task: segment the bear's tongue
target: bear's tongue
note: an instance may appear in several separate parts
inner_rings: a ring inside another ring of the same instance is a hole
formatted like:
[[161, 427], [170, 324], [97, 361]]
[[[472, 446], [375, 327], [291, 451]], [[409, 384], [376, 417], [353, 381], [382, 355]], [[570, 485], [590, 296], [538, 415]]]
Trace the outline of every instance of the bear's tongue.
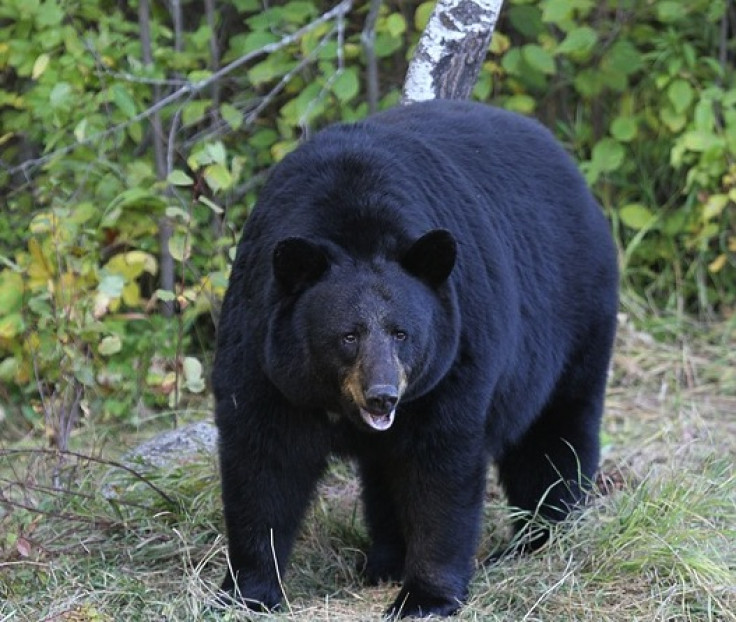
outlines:
[[387, 413], [373, 413], [361, 408], [360, 413], [365, 422], [372, 428], [378, 431], [384, 431], [390, 428], [394, 420], [395, 413], [395, 409]]

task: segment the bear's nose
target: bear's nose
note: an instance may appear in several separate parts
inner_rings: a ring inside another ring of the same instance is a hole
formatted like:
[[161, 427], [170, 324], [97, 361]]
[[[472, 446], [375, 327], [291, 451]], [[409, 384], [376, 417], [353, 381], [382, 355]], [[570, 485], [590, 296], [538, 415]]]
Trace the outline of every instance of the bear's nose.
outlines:
[[367, 410], [373, 413], [387, 414], [395, 408], [399, 397], [397, 388], [391, 385], [374, 385], [367, 390], [365, 395]]

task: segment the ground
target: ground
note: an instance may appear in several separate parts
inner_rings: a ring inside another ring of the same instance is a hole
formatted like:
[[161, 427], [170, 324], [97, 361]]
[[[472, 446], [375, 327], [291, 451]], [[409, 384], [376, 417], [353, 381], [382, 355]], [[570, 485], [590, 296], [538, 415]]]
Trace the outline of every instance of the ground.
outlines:
[[[657, 338], [634, 328], [631, 321], [622, 316], [606, 410], [602, 476], [586, 510], [565, 524], [553, 543], [535, 555], [480, 568], [471, 584], [471, 598], [457, 620], [579, 620], [627, 622], [634, 620], [736, 620], [736, 367], [733, 363], [736, 325], [712, 327], [656, 324]], [[0, 442], [0, 621], [222, 620], [245, 619], [233, 613], [216, 613], [205, 607], [224, 570], [225, 547], [214, 457], [204, 454], [185, 464], [140, 481], [132, 475], [120, 484], [118, 499], [106, 499], [100, 492], [101, 478], [109, 472], [111, 457], [86, 430], [75, 442], [87, 446], [82, 457], [68, 456], [58, 479], [64, 490], [52, 490], [56, 457], [37, 449]], [[308, 516], [284, 582], [284, 612], [257, 620], [376, 620], [397, 587], [366, 588], [354, 570], [367, 540], [361, 523], [356, 480], [349, 465], [335, 464]], [[492, 479], [488, 483], [485, 529], [478, 558], [490, 553], [508, 537], [509, 512]]]

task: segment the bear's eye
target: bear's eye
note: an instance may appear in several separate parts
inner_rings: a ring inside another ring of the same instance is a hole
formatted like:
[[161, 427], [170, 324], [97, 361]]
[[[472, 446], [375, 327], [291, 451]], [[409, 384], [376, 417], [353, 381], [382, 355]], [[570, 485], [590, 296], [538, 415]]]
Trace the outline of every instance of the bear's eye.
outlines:
[[356, 333], [347, 333], [342, 336], [342, 340], [344, 344], [352, 345], [353, 344], [357, 343], [358, 337]]
[[392, 334], [394, 339], [397, 341], [403, 341], [407, 338], [407, 334], [405, 331], [396, 329], [398, 330], [394, 330]]

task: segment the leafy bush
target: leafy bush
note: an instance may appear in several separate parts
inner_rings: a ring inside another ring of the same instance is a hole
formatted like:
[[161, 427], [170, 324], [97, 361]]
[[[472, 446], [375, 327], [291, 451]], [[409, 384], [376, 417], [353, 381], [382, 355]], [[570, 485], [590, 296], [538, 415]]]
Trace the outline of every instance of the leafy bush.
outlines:
[[[0, 150], [0, 186], [5, 197], [0, 227], [0, 399], [18, 432], [35, 425], [63, 443], [75, 421], [86, 414], [132, 422], [152, 408], [181, 408], [203, 396], [219, 300], [225, 288], [231, 251], [265, 172], [312, 130], [330, 121], [359, 119], [367, 114], [366, 59], [361, 34], [371, 3], [364, 0], [349, 7], [319, 0], [292, 0], [266, 8], [257, 0], [200, 4], [184, 1], [181, 15], [169, 14], [162, 4], [142, 0], [128, 5], [110, 0], [6, 0], [0, 8]], [[542, 118], [569, 145], [609, 215], [619, 240], [629, 301], [645, 300], [647, 309], [728, 314], [736, 301], [736, 169], [736, 88], [733, 71], [731, 0], [681, 2], [622, 0], [507, 0], [474, 97]], [[384, 2], [376, 23], [374, 50], [381, 82], [379, 107], [396, 104], [411, 50], [427, 20], [434, 2]]]
[[647, 301], [649, 309], [667, 309], [699, 314], [729, 313], [736, 300], [736, 218], [733, 159], [736, 149], [736, 82], [734, 78], [731, 13], [733, 2], [700, 0], [686, 3], [663, 0], [645, 3], [634, 0], [599, 3], [589, 0], [542, 0], [535, 2], [512, 0], [506, 7], [506, 20], [493, 39], [497, 56], [487, 63], [488, 74], [494, 78], [494, 99], [523, 112], [537, 114], [560, 133], [577, 156], [588, 179], [610, 215], [622, 245], [622, 260], [627, 291]]

